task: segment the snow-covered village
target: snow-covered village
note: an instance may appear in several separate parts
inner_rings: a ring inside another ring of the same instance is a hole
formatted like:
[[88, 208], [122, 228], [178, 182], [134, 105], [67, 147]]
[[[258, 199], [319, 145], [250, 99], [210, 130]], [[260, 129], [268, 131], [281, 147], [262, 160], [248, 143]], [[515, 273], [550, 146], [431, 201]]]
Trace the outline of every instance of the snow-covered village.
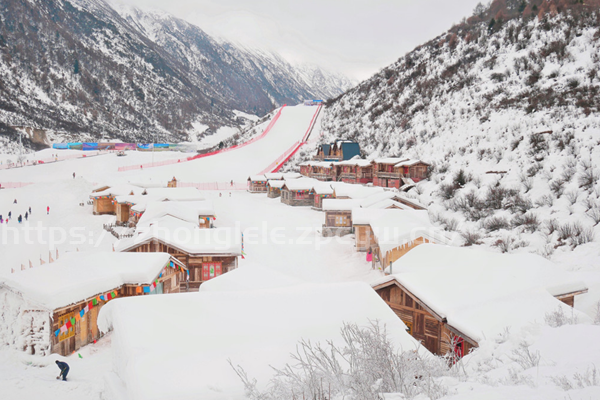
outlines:
[[600, 398], [600, 0], [435, 0], [416, 2], [312, 1], [284, 4], [269, 0], [0, 0], [0, 397], [4, 399], [351, 400], [449, 399], [571, 400]]

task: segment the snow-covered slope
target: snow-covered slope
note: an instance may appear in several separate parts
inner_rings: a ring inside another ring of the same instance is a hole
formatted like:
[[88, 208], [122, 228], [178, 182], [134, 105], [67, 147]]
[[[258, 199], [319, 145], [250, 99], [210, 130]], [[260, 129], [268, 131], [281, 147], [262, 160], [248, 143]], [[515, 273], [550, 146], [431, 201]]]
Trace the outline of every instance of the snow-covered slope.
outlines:
[[467, 244], [484, 243], [508, 252], [522, 246], [550, 257], [557, 249], [561, 254], [600, 236], [600, 193], [598, 161], [600, 157], [600, 75], [600, 35], [598, 6], [593, 2], [541, 13], [539, 18], [527, 13], [500, 18], [507, 9], [498, 9], [501, 1], [494, 1], [487, 14], [456, 26], [449, 32], [417, 48], [330, 104], [323, 119], [324, 141], [336, 138], [357, 140], [369, 156], [399, 155], [419, 158], [434, 164], [434, 171], [429, 181], [423, 182], [411, 193], [430, 206], [430, 211], [447, 229], [462, 232]]

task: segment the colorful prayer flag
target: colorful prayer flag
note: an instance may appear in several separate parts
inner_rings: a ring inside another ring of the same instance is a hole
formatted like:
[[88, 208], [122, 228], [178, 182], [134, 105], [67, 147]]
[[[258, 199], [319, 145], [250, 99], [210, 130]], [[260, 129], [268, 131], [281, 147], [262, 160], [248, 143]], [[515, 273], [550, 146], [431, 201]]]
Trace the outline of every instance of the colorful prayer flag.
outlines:
[[59, 329], [54, 332], [55, 336], [58, 336], [60, 332], [60, 329]]
[[73, 326], [74, 324], [75, 326], [76, 320], [73, 316], [70, 320]]
[[67, 329], [71, 329], [72, 325], [71, 321], [69, 319], [66, 324]]
[[81, 317], [79, 314], [76, 314], [75, 316], [75, 320], [76, 322], [80, 321]]
[[100, 298], [102, 301], [105, 301], [105, 295], [101, 295]]
[[113, 298], [116, 298], [117, 296], [117, 292], [116, 291], [112, 291], [111, 293]]
[[90, 301], [89, 305], [88, 303], [88, 310], [94, 309], [93, 308], [93, 301]]
[[95, 297], [92, 301], [93, 306], [96, 306], [98, 303], [97, 299]]
[[142, 287], [138, 287], [140, 286], [136, 287], [136, 293], [142, 293], [143, 290]]
[[64, 325], [60, 328], [60, 332], [63, 333], [67, 332], [68, 329], [66, 325]]
[[81, 310], [79, 314], [81, 318], [82, 317], [83, 317], [85, 313], [85, 309], [83, 310]]
[[146, 293], [150, 293], [151, 289], [150, 291], [150, 287], [146, 286], [144, 287], [143, 288], [143, 292]]
[[86, 306], [83, 311], [85, 312], [83, 313], [88, 313], [89, 311], [89, 307], [87, 304]]

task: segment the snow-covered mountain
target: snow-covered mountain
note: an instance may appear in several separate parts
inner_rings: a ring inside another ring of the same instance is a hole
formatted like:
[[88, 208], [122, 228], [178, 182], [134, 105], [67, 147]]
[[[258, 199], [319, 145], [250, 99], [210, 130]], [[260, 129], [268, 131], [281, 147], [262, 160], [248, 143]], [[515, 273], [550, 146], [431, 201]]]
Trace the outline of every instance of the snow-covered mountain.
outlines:
[[239, 111], [260, 116], [285, 103], [297, 103], [309, 98], [327, 98], [336, 96], [352, 85], [350, 81], [320, 70], [307, 75], [305, 68], [297, 69], [277, 55], [252, 50], [214, 39], [195, 26], [165, 13], [143, 11], [133, 8], [117, 7], [102, 0], [0, 0], [0, 132], [4, 143], [15, 137], [14, 127], [29, 127], [41, 129], [46, 136], [70, 140], [93, 140], [101, 138], [113, 138], [132, 141], [149, 141], [156, 137], [173, 142], [188, 139], [194, 125], [208, 126], [203, 134], [210, 134], [223, 126], [240, 126]]
[[598, 1], [572, 2], [545, 0], [518, 1], [495, 0], [486, 8], [478, 5], [474, 16], [453, 27], [450, 31], [417, 48], [330, 103], [323, 119], [324, 142], [336, 139], [355, 139], [369, 157], [398, 155], [419, 158], [435, 164], [431, 180], [418, 185], [413, 194], [429, 205], [433, 215], [449, 230], [461, 232], [467, 244], [484, 243], [506, 251], [525, 246], [549, 256], [557, 249], [570, 249], [600, 236], [600, 191], [598, 163], [600, 159], [600, 17]]

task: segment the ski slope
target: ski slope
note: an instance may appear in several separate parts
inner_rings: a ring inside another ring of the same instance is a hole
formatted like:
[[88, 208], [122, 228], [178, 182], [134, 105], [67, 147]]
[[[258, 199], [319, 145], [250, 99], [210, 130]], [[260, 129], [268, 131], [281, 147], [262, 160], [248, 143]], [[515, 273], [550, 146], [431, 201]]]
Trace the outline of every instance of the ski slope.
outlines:
[[[137, 181], [150, 179], [165, 182], [174, 176], [179, 180], [185, 182], [228, 182], [232, 180], [237, 182], [246, 181], [249, 175], [261, 172], [282, 154], [289, 150], [294, 144], [302, 140], [318, 108], [300, 105], [284, 107], [278, 120], [268, 134], [263, 138], [245, 146], [188, 162], [184, 160], [191, 155], [178, 152], [144, 152], [128, 151], [126, 157], [118, 157], [113, 153], [34, 166], [0, 171], [0, 182], [51, 182], [61, 177], [65, 179], [71, 178], [73, 172], [92, 183]], [[182, 163], [157, 167], [118, 172], [119, 167], [180, 158]], [[62, 150], [48, 149], [29, 156], [30, 159], [46, 157], [53, 153], [80, 152], [76, 150]], [[316, 125], [311, 136], [320, 134], [320, 127]], [[270, 122], [264, 122], [264, 128]], [[65, 174], [65, 169], [70, 172]]]

